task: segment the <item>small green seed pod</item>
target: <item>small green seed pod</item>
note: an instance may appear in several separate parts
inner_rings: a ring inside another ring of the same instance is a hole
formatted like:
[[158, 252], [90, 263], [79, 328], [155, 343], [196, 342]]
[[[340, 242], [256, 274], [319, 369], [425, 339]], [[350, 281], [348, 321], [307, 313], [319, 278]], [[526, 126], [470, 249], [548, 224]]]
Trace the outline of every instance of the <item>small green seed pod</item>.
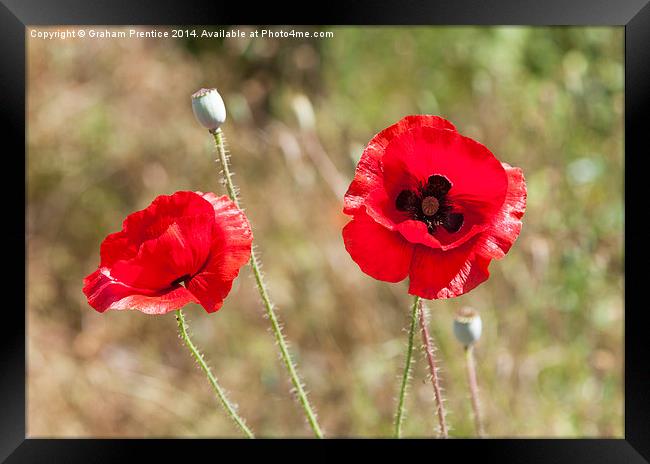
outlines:
[[206, 128], [213, 132], [217, 130], [226, 120], [226, 109], [222, 98], [215, 88], [207, 89], [203, 88], [192, 95], [192, 109], [197, 120]]
[[469, 346], [476, 342], [480, 338], [482, 331], [482, 321], [480, 316], [477, 311], [469, 307], [464, 307], [455, 315], [453, 327], [456, 338], [465, 346]]

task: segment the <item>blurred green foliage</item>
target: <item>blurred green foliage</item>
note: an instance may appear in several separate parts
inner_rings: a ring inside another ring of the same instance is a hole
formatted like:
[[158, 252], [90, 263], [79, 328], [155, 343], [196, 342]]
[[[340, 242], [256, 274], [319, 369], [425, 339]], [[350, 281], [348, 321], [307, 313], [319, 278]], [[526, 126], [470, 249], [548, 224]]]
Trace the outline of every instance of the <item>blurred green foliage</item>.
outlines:
[[[485, 329], [476, 351], [486, 430], [491, 436], [623, 436], [623, 29], [582, 27], [466, 27], [368, 28], [332, 27], [334, 39], [129, 40], [28, 40], [28, 434], [32, 436], [237, 436], [237, 432], [219, 409], [204, 378], [177, 338], [173, 314], [154, 318], [135, 312], [94, 313], [81, 292], [82, 278], [97, 267], [99, 245], [104, 236], [119, 229], [124, 216], [148, 205], [155, 196], [185, 189], [222, 192], [209, 135], [193, 120], [189, 95], [202, 86], [218, 86], [230, 114], [224, 129], [232, 152], [232, 163], [275, 301], [322, 425], [330, 436], [389, 436], [404, 353], [410, 300], [406, 285], [377, 282], [362, 273], [344, 250], [340, 232], [347, 219], [342, 213], [342, 196], [365, 144], [375, 133], [410, 113], [435, 113], [450, 119], [461, 132], [486, 144], [500, 160], [524, 168], [529, 195], [522, 234], [506, 259], [492, 263], [490, 281], [458, 299], [429, 302], [432, 334], [437, 341], [452, 437], [474, 435], [461, 350], [452, 333], [452, 312], [467, 304], [481, 311]], [[250, 274], [245, 268], [220, 313], [208, 317], [198, 305], [186, 311], [197, 342], [253, 429], [261, 436], [309, 436], [309, 430], [294, 403]], [[407, 404], [406, 436], [433, 436], [436, 422], [424, 359], [419, 351]]]

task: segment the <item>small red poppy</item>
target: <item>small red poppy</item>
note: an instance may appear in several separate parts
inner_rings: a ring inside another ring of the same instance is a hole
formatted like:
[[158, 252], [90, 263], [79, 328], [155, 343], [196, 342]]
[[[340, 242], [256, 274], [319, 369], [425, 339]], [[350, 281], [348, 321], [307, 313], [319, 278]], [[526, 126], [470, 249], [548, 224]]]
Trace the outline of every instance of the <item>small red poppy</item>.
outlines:
[[98, 311], [134, 309], [149, 314], [164, 314], [192, 302], [201, 304], [208, 313], [217, 311], [221, 306], [241, 268], [250, 258], [252, 238], [250, 225], [244, 213], [226, 196], [218, 197], [213, 193], [181, 191], [168, 196], [159, 196], [145, 209], [131, 214], [124, 220], [122, 230], [107, 236], [100, 246], [101, 261], [97, 270], [85, 278], [83, 290], [91, 306]]
[[470, 291], [489, 277], [488, 265], [492, 259], [500, 259], [507, 253], [519, 234], [526, 203], [526, 186], [522, 170], [501, 162], [483, 145], [458, 133], [451, 123], [440, 117], [429, 115], [408, 116], [377, 134], [366, 147], [358, 164], [354, 178], [344, 198], [344, 213], [354, 218], [342, 229], [345, 246], [352, 258], [365, 273], [381, 281], [398, 282], [410, 276], [409, 293], [428, 299], [456, 297]]

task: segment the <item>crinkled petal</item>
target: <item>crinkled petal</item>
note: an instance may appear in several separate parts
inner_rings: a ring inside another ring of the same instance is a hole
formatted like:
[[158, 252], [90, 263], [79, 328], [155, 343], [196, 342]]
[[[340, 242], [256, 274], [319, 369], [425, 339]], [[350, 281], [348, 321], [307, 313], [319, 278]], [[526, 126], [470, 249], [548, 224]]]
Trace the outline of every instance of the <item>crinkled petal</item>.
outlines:
[[391, 282], [398, 282], [404, 279], [408, 274], [414, 246], [402, 237], [399, 233], [388, 230], [375, 221], [365, 213], [360, 213], [343, 228], [343, 238], [346, 249], [352, 258], [359, 266], [363, 272], [379, 280]]
[[134, 243], [141, 243], [156, 238], [165, 232], [169, 226], [179, 217], [184, 217], [205, 214], [210, 211], [201, 199], [201, 196], [194, 192], [190, 191], [178, 191], [171, 195], [160, 195], [145, 209], [130, 214], [123, 222], [123, 230]]
[[121, 260], [114, 263], [111, 269], [111, 274], [118, 280], [130, 286], [153, 289], [166, 288], [185, 276], [190, 276], [199, 271], [204, 264], [209, 254], [212, 241], [214, 237], [215, 218], [209, 203], [197, 196], [200, 201], [206, 205], [208, 213], [177, 217], [160, 235], [143, 243], [135, 257], [129, 260]]
[[134, 258], [138, 254], [139, 245], [135, 243], [131, 240], [126, 232], [123, 229], [122, 231], [110, 234], [105, 238], [100, 247], [100, 267], [110, 267], [116, 262], [122, 260], [126, 260]]
[[155, 291], [131, 287], [114, 279], [107, 268], [100, 268], [85, 278], [83, 291], [92, 307], [99, 312], [103, 312], [109, 309], [120, 310], [138, 310], [146, 314], [159, 315], [181, 308], [191, 302], [197, 302], [196, 298], [186, 289], [180, 286], [171, 287], [160, 291]]
[[201, 194], [213, 206], [217, 219], [215, 227], [213, 244], [207, 261], [203, 268], [187, 282], [187, 287], [209, 313], [214, 312], [221, 308], [223, 301], [230, 291], [234, 280], [238, 275], [240, 270], [250, 259], [253, 236], [249, 222], [243, 212], [226, 196], [217, 197], [214, 193]]
[[526, 208], [527, 190], [522, 169], [502, 163], [508, 177], [508, 189], [504, 203], [499, 211], [494, 217], [490, 226], [481, 236], [477, 244], [476, 251], [480, 255], [490, 259], [500, 259], [507, 253], [520, 233], [522, 225], [521, 220]]
[[129, 286], [154, 290], [158, 290], [170, 287], [179, 279], [196, 272], [203, 266], [210, 250], [215, 220], [213, 208], [202, 196], [190, 191], [181, 191], [170, 195], [159, 196], [145, 209], [131, 214], [124, 220], [122, 231], [108, 235], [102, 244], [100, 251], [101, 259], [100, 266], [109, 268], [113, 278]]
[[456, 297], [468, 292], [489, 278], [488, 267], [490, 260], [476, 255], [473, 249], [475, 239], [456, 248], [446, 251], [432, 249], [424, 246], [417, 246], [414, 252], [409, 274], [410, 278], [409, 294], [416, 295], [428, 299], [442, 299]]

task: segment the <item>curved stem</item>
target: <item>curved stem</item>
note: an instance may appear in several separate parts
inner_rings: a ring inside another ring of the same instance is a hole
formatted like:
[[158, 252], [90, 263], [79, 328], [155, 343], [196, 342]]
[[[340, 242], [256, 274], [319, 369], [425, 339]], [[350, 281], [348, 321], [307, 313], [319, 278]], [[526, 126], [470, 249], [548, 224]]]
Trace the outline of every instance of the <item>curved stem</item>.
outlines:
[[227, 398], [224, 391], [206, 363], [202, 355], [190, 339], [187, 329], [187, 325], [182, 311], [177, 309], [176, 315], [180, 336], [192, 354], [207, 377], [215, 392], [218, 399], [229, 416], [237, 425], [248, 438], [254, 438], [254, 434], [247, 426], [244, 421], [237, 413], [234, 407]]
[[[276, 341], [279, 347], [281, 357], [287, 370], [299, 401], [303, 409], [309, 424], [317, 438], [323, 438], [323, 434], [317, 420], [316, 415], [308, 399], [302, 383], [298, 375], [295, 364], [291, 357], [284, 334], [265, 285], [257, 256], [253, 247], [251, 251], [251, 258], [250, 262], [259, 292], [272, 328]], [[225, 147], [224, 138], [221, 130], [217, 129], [213, 134], [223, 172], [224, 181], [228, 195], [235, 204], [240, 207], [237, 191], [232, 179], [232, 175], [229, 168], [228, 158]]]
[[223, 179], [229, 198], [235, 203], [237, 207], [241, 209], [238, 196], [238, 193], [232, 179], [232, 174], [229, 168], [229, 158], [225, 146], [225, 138], [222, 133], [221, 129], [217, 129], [211, 134], [213, 135], [219, 158], [223, 172]]
[[394, 434], [395, 438], [401, 438], [401, 429], [404, 413], [404, 406], [407, 388], [411, 369], [414, 340], [415, 329], [417, 322], [417, 317], [418, 307], [420, 303], [420, 297], [415, 296], [412, 307], [411, 318], [408, 335], [408, 339], [406, 357], [404, 369], [402, 377], [397, 409], [394, 422], [395, 428]]
[[419, 304], [419, 318], [422, 331], [422, 335], [424, 347], [427, 358], [430, 371], [436, 404], [436, 408], [440, 429], [441, 436], [444, 438], [448, 438], [448, 431], [445, 416], [445, 412], [441, 390], [439, 382], [438, 371], [435, 360], [433, 342], [429, 334], [425, 314], [425, 312], [420, 299]]
[[476, 372], [473, 349], [473, 345], [465, 346], [465, 353], [466, 367], [472, 407], [473, 411], [476, 430], [478, 436], [483, 438], [484, 432], [480, 410], [480, 406], [478, 389]]

